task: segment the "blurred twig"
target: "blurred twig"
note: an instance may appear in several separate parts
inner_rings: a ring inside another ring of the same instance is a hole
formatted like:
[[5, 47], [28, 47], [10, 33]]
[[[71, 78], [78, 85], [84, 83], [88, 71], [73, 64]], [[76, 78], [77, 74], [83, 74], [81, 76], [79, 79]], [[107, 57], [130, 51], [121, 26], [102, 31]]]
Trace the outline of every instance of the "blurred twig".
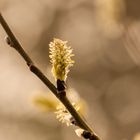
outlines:
[[124, 45], [130, 56], [133, 60], [135, 64], [139, 66], [140, 64], [140, 49], [139, 45], [140, 43], [140, 39], [138, 35], [138, 34], [135, 33], [135, 29], [137, 32], [137, 28], [136, 30], [135, 27], [132, 26], [131, 28], [131, 26], [129, 27], [126, 26], [126, 29], [124, 33], [124, 38], [123, 42], [124, 40]]
[[0, 22], [1, 24], [8, 36], [6, 39], [7, 43], [12, 47], [17, 50], [17, 51], [23, 58], [26, 62], [28, 66], [31, 71], [32, 72], [49, 88], [54, 94], [63, 104], [71, 114], [73, 116], [79, 127], [91, 133], [92, 135], [92, 136], [91, 140], [99, 140], [99, 138], [95, 135], [93, 131], [88, 125], [86, 122], [79, 114], [75, 109], [71, 103], [66, 96], [61, 96], [61, 94], [58, 94], [57, 88], [51, 83], [48, 79], [41, 71], [33, 62], [26, 52], [24, 50], [19, 42], [16, 38], [14, 34], [12, 32], [10, 28], [3, 17], [1, 13], [0, 14]]

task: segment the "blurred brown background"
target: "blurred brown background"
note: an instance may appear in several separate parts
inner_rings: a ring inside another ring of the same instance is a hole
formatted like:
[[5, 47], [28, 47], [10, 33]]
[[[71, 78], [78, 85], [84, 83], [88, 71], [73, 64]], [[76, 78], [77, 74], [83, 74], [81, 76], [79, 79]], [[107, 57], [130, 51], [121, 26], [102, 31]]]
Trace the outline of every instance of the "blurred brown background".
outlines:
[[[68, 84], [77, 90], [81, 97], [85, 99], [90, 107], [89, 112], [88, 119], [99, 136], [104, 140], [140, 140], [140, 66], [140, 21], [140, 0], [53, 0], [0, 0], [0, 10], [13, 31], [20, 41], [25, 49], [41, 69], [50, 77], [50, 66], [48, 54], [48, 44], [55, 37], [63, 40], [67, 40], [69, 44], [74, 50], [75, 57], [74, 58], [76, 62], [69, 75]], [[76, 140], [80, 139], [75, 134], [72, 128], [68, 128], [64, 125], [58, 122], [53, 114], [49, 113], [44, 114], [32, 105], [32, 99], [36, 91], [46, 91], [46, 94], [50, 91], [29, 71], [24, 62], [14, 49], [8, 47], [4, 41], [5, 33], [0, 25], [0, 140]]]

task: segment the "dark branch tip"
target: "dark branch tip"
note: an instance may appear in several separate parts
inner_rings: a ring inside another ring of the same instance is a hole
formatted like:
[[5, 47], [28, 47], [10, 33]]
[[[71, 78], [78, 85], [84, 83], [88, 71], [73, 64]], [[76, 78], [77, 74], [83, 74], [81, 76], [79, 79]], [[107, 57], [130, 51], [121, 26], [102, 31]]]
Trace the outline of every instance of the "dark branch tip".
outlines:
[[86, 139], [90, 139], [91, 135], [92, 134], [88, 131], [84, 130], [82, 134], [82, 136]]

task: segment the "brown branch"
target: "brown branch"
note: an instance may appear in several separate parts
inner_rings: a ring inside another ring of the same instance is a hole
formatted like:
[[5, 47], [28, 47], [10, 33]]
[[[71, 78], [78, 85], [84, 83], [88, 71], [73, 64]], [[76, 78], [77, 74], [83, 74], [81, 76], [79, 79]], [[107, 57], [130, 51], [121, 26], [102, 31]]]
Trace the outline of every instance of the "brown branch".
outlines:
[[19, 42], [16, 38], [14, 34], [12, 32], [10, 28], [7, 23], [3, 17], [1, 13], [0, 14], [0, 22], [1, 24], [8, 36], [7, 39], [7, 43], [12, 47], [17, 50], [17, 51], [23, 58], [25, 60], [31, 71], [32, 72], [49, 88], [56, 97], [60, 100], [70, 113], [73, 117], [77, 123], [79, 127], [90, 132], [94, 137], [95, 135], [95, 139], [93, 140], [99, 140], [99, 139], [94, 133], [91, 128], [90, 128], [86, 122], [75, 109], [71, 103], [66, 96], [60, 96], [60, 93], [59, 95], [57, 89], [48, 79], [41, 71], [33, 62], [26, 52], [24, 50]]

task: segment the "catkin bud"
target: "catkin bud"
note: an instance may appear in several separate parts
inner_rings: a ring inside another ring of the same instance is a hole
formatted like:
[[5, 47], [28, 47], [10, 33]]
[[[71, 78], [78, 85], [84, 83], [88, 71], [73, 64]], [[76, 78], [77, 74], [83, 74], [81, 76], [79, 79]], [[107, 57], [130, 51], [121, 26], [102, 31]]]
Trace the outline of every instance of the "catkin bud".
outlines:
[[58, 80], [58, 79], [62, 81], [65, 81], [67, 77], [68, 71], [69, 73], [69, 69], [72, 65], [73, 66], [74, 61], [70, 58], [75, 55], [72, 54], [72, 50], [70, 46], [67, 46], [67, 41], [63, 41], [59, 39], [54, 38], [53, 42], [50, 42], [49, 46], [50, 48], [50, 53], [49, 58], [50, 56], [50, 61], [52, 64], [52, 72], [56, 80]]

